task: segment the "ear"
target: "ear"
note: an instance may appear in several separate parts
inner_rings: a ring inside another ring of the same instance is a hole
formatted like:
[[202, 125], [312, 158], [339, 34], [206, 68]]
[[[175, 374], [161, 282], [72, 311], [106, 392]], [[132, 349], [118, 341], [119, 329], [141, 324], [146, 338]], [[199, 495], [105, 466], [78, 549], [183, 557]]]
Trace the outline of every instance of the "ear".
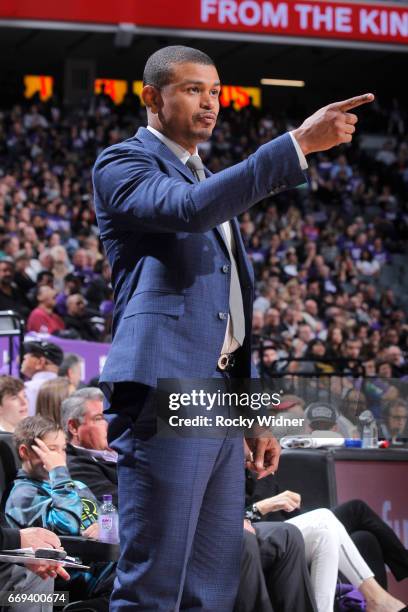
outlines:
[[67, 423], [68, 432], [69, 432], [71, 438], [76, 435], [77, 435], [78, 431], [78, 427], [79, 425], [77, 420], [75, 419], [69, 419]]
[[41, 371], [45, 369], [47, 364], [47, 362], [46, 358], [41, 356], [42, 357], [38, 357], [38, 360], [35, 367], [36, 370]]
[[29, 460], [30, 456], [29, 455], [29, 449], [26, 444], [21, 444], [18, 449], [18, 452], [19, 456], [22, 461], [26, 461]]
[[159, 89], [152, 85], [147, 85], [143, 87], [141, 94], [142, 99], [147, 108], [154, 114], [158, 114], [159, 110], [162, 105], [162, 97]]

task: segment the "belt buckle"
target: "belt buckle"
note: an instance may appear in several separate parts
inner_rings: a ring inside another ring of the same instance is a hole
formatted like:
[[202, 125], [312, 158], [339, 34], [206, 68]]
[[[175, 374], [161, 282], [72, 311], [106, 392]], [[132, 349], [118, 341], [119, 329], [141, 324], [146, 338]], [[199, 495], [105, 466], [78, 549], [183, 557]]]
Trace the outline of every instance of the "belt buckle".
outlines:
[[234, 366], [235, 360], [233, 353], [224, 353], [226, 354], [221, 354], [221, 355], [218, 360], [218, 368], [222, 371], [226, 371], [230, 369]]

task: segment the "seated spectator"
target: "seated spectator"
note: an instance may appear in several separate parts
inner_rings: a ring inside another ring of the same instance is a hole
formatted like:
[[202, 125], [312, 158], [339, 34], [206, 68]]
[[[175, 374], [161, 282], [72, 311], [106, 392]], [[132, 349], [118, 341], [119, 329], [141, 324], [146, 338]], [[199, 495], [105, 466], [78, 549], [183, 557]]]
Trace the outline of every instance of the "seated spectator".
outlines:
[[[318, 338], [315, 338], [308, 344], [306, 352], [303, 354], [303, 358], [308, 361], [298, 364], [298, 368], [291, 371], [296, 371], [313, 374], [316, 373], [330, 373], [334, 372], [333, 366], [325, 361], [326, 357], [326, 346], [324, 342]], [[323, 361], [318, 360], [323, 358]]]
[[339, 412], [337, 420], [338, 431], [342, 434], [344, 438], [360, 438], [359, 420], [358, 419], [359, 415], [367, 408], [367, 404], [365, 396], [358, 389], [350, 388], [345, 394], [340, 403], [339, 408]]
[[380, 427], [380, 436], [388, 440], [394, 445], [400, 445], [407, 441], [408, 435], [408, 430], [407, 426], [408, 422], [408, 404], [403, 398], [398, 398], [386, 405], [382, 415], [383, 421]]
[[[318, 612], [327, 612], [332, 609], [338, 569], [353, 586], [357, 587], [365, 597], [367, 604], [367, 611], [402, 611], [404, 604], [394, 598], [386, 592], [386, 582], [385, 562], [389, 566], [398, 581], [408, 577], [408, 552], [390, 527], [362, 501], [354, 500], [338, 506], [331, 511], [324, 508], [301, 514], [301, 495], [291, 491], [280, 492], [274, 475], [255, 481], [248, 472], [246, 490], [246, 515], [255, 525], [267, 521], [282, 521], [297, 526], [304, 538], [306, 557], [309, 563]], [[368, 559], [379, 572], [375, 576], [364, 560], [349, 535], [356, 537], [356, 542], [361, 542], [360, 536], [363, 529], [376, 539], [383, 556]], [[275, 494], [270, 496], [271, 490]]]
[[64, 286], [62, 291], [57, 294], [56, 301], [56, 311], [61, 317], [65, 317], [67, 313], [67, 308], [66, 304], [68, 296], [80, 293], [82, 283], [81, 278], [73, 273], [70, 273], [65, 276], [64, 281]]
[[276, 378], [277, 366], [277, 361], [279, 358], [279, 353], [275, 345], [271, 342], [267, 341], [259, 352], [259, 361], [257, 364], [257, 368], [262, 379], [263, 387], [273, 390], [278, 386], [280, 387], [279, 379]]
[[317, 401], [310, 404], [305, 410], [305, 414], [307, 429], [311, 432], [313, 436], [322, 437], [334, 437], [342, 437], [338, 431], [337, 420], [337, 414], [334, 408], [333, 408], [327, 403]]
[[66, 433], [68, 442], [67, 451], [67, 459], [69, 471], [74, 478], [80, 478], [87, 485], [100, 502], [104, 494], [112, 494], [113, 504], [117, 507], [118, 500], [117, 495], [117, 475], [116, 468], [117, 454], [109, 448], [107, 438], [107, 422], [103, 413], [103, 393], [97, 388], [87, 387], [77, 391], [62, 402], [62, 416], [64, 429]]
[[356, 267], [359, 273], [364, 276], [369, 277], [377, 277], [380, 270], [380, 264], [377, 259], [375, 259], [369, 250], [366, 249], [361, 252], [360, 259], [356, 263]]
[[280, 311], [276, 308], [268, 308], [265, 315], [265, 323], [263, 331], [264, 335], [272, 339], [278, 337], [284, 328], [281, 324], [280, 317]]
[[305, 556], [305, 551], [302, 536], [297, 528], [287, 523], [270, 523], [262, 522], [251, 524], [250, 520], [244, 520], [244, 533], [239, 586], [233, 612], [271, 612], [275, 611], [284, 612], [313, 612], [317, 610]]
[[327, 357], [337, 359], [340, 357], [341, 351], [341, 347], [344, 341], [344, 334], [343, 329], [335, 325], [331, 325], [328, 331], [326, 340], [327, 342], [326, 353]]
[[88, 285], [93, 278], [93, 271], [90, 265], [90, 260], [89, 255], [87, 250], [83, 248], [78, 248], [73, 255], [72, 261], [75, 273], [82, 278], [84, 285]]
[[402, 351], [400, 347], [396, 345], [390, 345], [385, 349], [384, 354], [384, 359], [390, 363], [392, 368], [394, 378], [395, 377], [399, 377], [406, 373], [406, 365], [404, 357]]
[[0, 262], [0, 311], [7, 310], [11, 310], [17, 312], [22, 318], [26, 319], [31, 309], [31, 305], [25, 294], [20, 290], [14, 282], [15, 269], [13, 260], [9, 258], [3, 258]]
[[62, 428], [62, 421], [61, 408], [62, 402], [72, 394], [75, 390], [75, 389], [68, 379], [63, 377], [56, 377], [43, 383], [39, 389], [36, 402], [36, 414], [54, 422]]
[[348, 338], [343, 346], [343, 354], [345, 361], [343, 372], [346, 373], [354, 374], [359, 372], [359, 361], [361, 353], [362, 345], [361, 341], [355, 338]]
[[302, 314], [303, 320], [312, 328], [313, 332], [318, 332], [321, 328], [321, 323], [319, 319], [319, 308], [317, 303], [315, 299], [306, 299], [304, 303], [304, 310]]
[[64, 317], [66, 329], [72, 330], [77, 334], [77, 338], [82, 340], [95, 341], [99, 340], [100, 334], [96, 327], [91, 321], [86, 310], [86, 302], [84, 298], [81, 294], [75, 294], [68, 296], [66, 301], [67, 315]]
[[63, 352], [60, 347], [53, 343], [45, 341], [32, 341], [24, 343], [24, 356], [21, 368], [21, 373], [28, 379], [25, 383], [25, 388], [29, 403], [29, 415], [35, 414], [36, 402], [39, 389], [45, 381], [50, 380], [57, 377], [58, 369], [63, 360]]
[[0, 376], [0, 431], [13, 433], [15, 429], [16, 425], [28, 415], [28, 402], [23, 382], [15, 377], [9, 376]]
[[264, 324], [264, 312], [258, 310], [254, 310], [252, 320], [252, 344], [257, 345], [261, 337], [262, 337]]
[[56, 291], [48, 286], [42, 285], [37, 292], [37, 299], [38, 305], [29, 315], [27, 323], [27, 331], [31, 332], [54, 334], [66, 328], [64, 322], [59, 315], [54, 312], [56, 301]]
[[[22, 462], [22, 467], [19, 471], [6, 503], [5, 513], [10, 526], [18, 528], [29, 527], [42, 527], [47, 528], [61, 535], [82, 535], [89, 537], [98, 538], [98, 507], [96, 499], [89, 489], [82, 482], [73, 480], [68, 472], [65, 453], [66, 443], [64, 432], [54, 423], [39, 416], [27, 418], [20, 422], [14, 433], [16, 449]], [[92, 563], [90, 571], [86, 572], [70, 570], [70, 592], [77, 590], [88, 598], [101, 595], [109, 595], [112, 589], [114, 576], [114, 569], [111, 563], [99, 563]]]
[[111, 270], [108, 260], [101, 259], [96, 262], [94, 269], [94, 277], [87, 287], [85, 292], [85, 296], [91, 308], [97, 310], [103, 301], [109, 298], [111, 285], [110, 286]]
[[377, 372], [379, 376], [380, 377], [384, 379], [389, 379], [393, 378], [393, 369], [391, 363], [387, 360], [383, 360], [380, 359], [376, 362], [376, 366]]
[[[47, 602], [47, 596], [51, 596], [54, 591], [54, 579], [57, 575], [64, 580], [69, 580], [69, 575], [63, 567], [45, 562], [39, 565], [22, 566], [14, 563], [2, 563], [0, 565], [0, 583], [2, 592], [24, 593], [31, 596], [41, 595], [39, 603], [31, 601], [29, 605], [29, 612], [52, 612], [54, 604], [41, 602], [41, 597]], [[55, 534], [48, 530], [40, 528], [12, 529], [0, 525], [0, 550], [11, 550], [21, 548], [31, 548], [35, 551], [40, 548], [54, 548], [62, 549], [60, 540]], [[13, 612], [28, 612], [27, 602], [14, 601], [12, 608]], [[2, 514], [0, 520], [4, 520]]]
[[[398, 389], [395, 387], [389, 384], [389, 380], [377, 376], [377, 369], [375, 360], [372, 354], [368, 354], [367, 359], [363, 362], [364, 372], [364, 384], [363, 389], [368, 409], [370, 409], [374, 416], [378, 421], [382, 416], [382, 408], [384, 404], [395, 399], [398, 394]], [[390, 364], [386, 363], [386, 367], [390, 367]]]
[[82, 372], [83, 359], [78, 355], [74, 353], [65, 353], [64, 358], [59, 368], [58, 372], [58, 376], [65, 377], [69, 380], [72, 386], [76, 389], [81, 386]]
[[37, 302], [37, 297], [40, 287], [45, 286], [50, 287], [52, 290], [54, 287], [54, 278], [52, 273], [46, 270], [43, 270], [38, 273], [36, 284], [33, 288], [29, 291], [28, 296], [31, 302], [34, 304]]
[[22, 294], [28, 295], [31, 290], [36, 286], [35, 282], [29, 276], [26, 271], [29, 265], [30, 260], [25, 250], [19, 250], [14, 259], [15, 264], [15, 268], [14, 281], [16, 285]]
[[54, 278], [54, 285], [58, 293], [63, 290], [65, 276], [70, 273], [72, 269], [66, 249], [62, 245], [58, 245], [51, 248], [50, 253], [52, 258], [53, 264], [52, 270]]

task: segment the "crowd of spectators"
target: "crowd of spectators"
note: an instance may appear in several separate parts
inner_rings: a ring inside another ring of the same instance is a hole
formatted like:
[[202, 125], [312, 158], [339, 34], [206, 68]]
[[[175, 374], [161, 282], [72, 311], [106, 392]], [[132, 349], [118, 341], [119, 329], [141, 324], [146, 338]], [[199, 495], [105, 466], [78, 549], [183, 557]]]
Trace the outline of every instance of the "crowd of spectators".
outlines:
[[[408, 142], [406, 138], [406, 116], [396, 100], [389, 105], [376, 102], [365, 109], [353, 145], [309, 157], [309, 184], [265, 200], [240, 217], [242, 235], [255, 271], [256, 285], [253, 325], [254, 358], [265, 377], [286, 366], [290, 373], [331, 371], [341, 362], [342, 372], [349, 373], [358, 368], [374, 378], [404, 378], [407, 373], [408, 314], [403, 287], [408, 278], [401, 258], [405, 257], [408, 232]], [[136, 96], [127, 96], [122, 104], [116, 107], [104, 93], [73, 109], [64, 108], [54, 97], [44, 104], [35, 98], [0, 112], [0, 310], [15, 309], [25, 319], [27, 331], [52, 334], [66, 338], [110, 342], [113, 304], [109, 264], [102, 250], [92, 204], [91, 166], [102, 148], [131, 136], [145, 123], [145, 112]], [[237, 112], [232, 106], [223, 110], [211, 140], [199, 146], [199, 153], [210, 170], [216, 172], [247, 157], [263, 143], [298, 125], [299, 118], [259, 110], [252, 105]], [[385, 391], [374, 379], [371, 396], [374, 409], [376, 392]], [[311, 359], [313, 364], [294, 362], [281, 366], [292, 359]], [[398, 398], [390, 384], [389, 400]]]

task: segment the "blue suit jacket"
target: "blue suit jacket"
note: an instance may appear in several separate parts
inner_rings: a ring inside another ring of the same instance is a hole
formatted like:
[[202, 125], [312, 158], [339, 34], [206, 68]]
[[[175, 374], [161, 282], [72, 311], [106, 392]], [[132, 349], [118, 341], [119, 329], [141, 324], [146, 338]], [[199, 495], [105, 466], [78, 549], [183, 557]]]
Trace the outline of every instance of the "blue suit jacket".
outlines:
[[239, 360], [241, 364], [240, 377], [251, 377], [250, 341], [253, 294], [253, 271], [246, 255], [235, 216], [243, 212], [268, 195], [305, 182], [296, 151], [288, 133], [261, 147], [246, 160], [218, 173], [199, 184], [188, 168], [164, 144], [145, 128], [140, 128], [134, 137], [106, 149], [98, 157], [93, 172], [95, 207], [102, 240], [111, 265], [115, 300], [112, 345], [101, 376], [101, 382], [137, 381], [155, 387], [159, 378], [210, 378], [214, 373], [225, 335], [229, 305], [230, 264], [228, 252], [218, 225], [230, 219], [237, 247], [237, 258], [246, 319], [246, 336]]

